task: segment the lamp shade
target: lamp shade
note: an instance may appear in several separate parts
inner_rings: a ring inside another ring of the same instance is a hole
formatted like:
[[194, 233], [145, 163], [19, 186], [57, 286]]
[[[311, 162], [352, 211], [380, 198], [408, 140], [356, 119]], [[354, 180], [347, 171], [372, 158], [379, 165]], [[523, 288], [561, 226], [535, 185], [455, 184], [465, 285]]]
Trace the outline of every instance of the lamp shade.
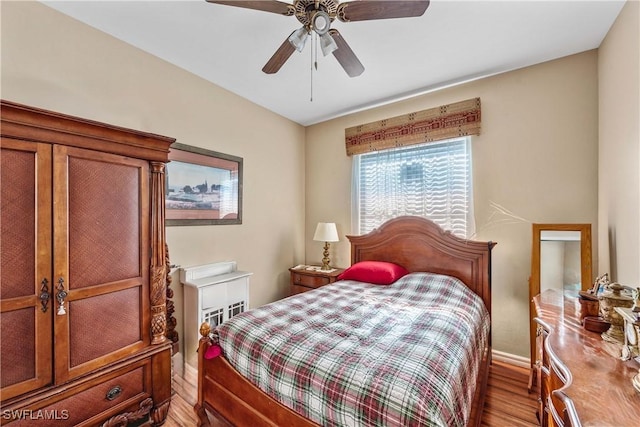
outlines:
[[288, 39], [291, 44], [295, 47], [298, 52], [302, 52], [304, 48], [306, 41], [308, 37], [308, 32], [305, 27], [301, 27], [293, 32]]
[[331, 53], [338, 49], [338, 47], [336, 43], [330, 34], [324, 34], [320, 36], [320, 41], [321, 49], [323, 53], [324, 57]]
[[339, 241], [337, 230], [335, 223], [325, 223], [321, 222], [317, 225], [313, 239], [315, 241], [331, 242], [335, 242]]

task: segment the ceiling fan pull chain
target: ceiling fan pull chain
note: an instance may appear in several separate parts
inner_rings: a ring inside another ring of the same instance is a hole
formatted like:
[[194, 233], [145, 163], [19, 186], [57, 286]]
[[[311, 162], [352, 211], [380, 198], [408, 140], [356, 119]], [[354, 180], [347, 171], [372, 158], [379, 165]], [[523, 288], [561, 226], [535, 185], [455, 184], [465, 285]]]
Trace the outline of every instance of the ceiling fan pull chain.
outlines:
[[[310, 50], [311, 67], [310, 68], [310, 102], [313, 102], [313, 82], [314, 62], [314, 48], [315, 44], [314, 42], [315, 38], [315, 34], [313, 31], [311, 35], [312, 39]], [[317, 64], [316, 62], [316, 66], [317, 68]], [[316, 59], [317, 61], [317, 56]]]
[[316, 33], [314, 31], [313, 36], [314, 44], [313, 42], [314, 49], [314, 65], [316, 72], [318, 69], [318, 37]]

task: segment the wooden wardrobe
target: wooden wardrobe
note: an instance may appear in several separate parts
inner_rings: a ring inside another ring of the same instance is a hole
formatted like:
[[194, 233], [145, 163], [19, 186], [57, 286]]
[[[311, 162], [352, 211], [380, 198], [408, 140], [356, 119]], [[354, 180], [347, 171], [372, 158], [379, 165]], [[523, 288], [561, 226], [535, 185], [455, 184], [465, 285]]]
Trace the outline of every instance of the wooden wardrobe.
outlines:
[[117, 127], [13, 103], [1, 101], [0, 180], [0, 381], [1, 424], [14, 426], [41, 425], [121, 426], [131, 424], [159, 425], [165, 421], [171, 399], [171, 344], [166, 338], [166, 257], [164, 219], [165, 166], [170, 145], [174, 139]]

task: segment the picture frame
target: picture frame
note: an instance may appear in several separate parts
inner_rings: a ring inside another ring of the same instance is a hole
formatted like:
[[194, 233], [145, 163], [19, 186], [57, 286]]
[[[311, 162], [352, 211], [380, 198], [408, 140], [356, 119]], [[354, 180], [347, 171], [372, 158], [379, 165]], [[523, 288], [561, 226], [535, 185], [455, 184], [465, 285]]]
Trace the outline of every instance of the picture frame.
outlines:
[[243, 158], [174, 142], [170, 147], [169, 158], [165, 173], [166, 182], [165, 197], [165, 222], [167, 226], [242, 224]]

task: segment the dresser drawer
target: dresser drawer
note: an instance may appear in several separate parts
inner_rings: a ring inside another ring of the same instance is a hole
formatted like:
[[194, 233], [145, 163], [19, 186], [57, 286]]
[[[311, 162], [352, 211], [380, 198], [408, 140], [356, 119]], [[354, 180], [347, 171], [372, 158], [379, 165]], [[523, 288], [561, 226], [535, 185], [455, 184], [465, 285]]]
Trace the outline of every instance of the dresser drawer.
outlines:
[[83, 382], [47, 399], [40, 406], [36, 402], [31, 409], [23, 409], [16, 413], [18, 419], [8, 425], [12, 426], [31, 426], [58, 426], [62, 425], [89, 426], [100, 424], [106, 420], [126, 410], [137, 410], [139, 402], [151, 396], [151, 360], [147, 359], [97, 378]]
[[290, 268], [290, 295], [294, 295], [318, 288], [335, 282], [344, 269], [336, 268], [327, 271], [323, 271], [318, 267], [311, 267], [305, 266], [301, 269], [302, 265], [297, 267]]
[[330, 278], [322, 276], [303, 275], [297, 273], [293, 273], [292, 276], [293, 285], [306, 286], [304, 287], [317, 288], [323, 286], [330, 283]]

